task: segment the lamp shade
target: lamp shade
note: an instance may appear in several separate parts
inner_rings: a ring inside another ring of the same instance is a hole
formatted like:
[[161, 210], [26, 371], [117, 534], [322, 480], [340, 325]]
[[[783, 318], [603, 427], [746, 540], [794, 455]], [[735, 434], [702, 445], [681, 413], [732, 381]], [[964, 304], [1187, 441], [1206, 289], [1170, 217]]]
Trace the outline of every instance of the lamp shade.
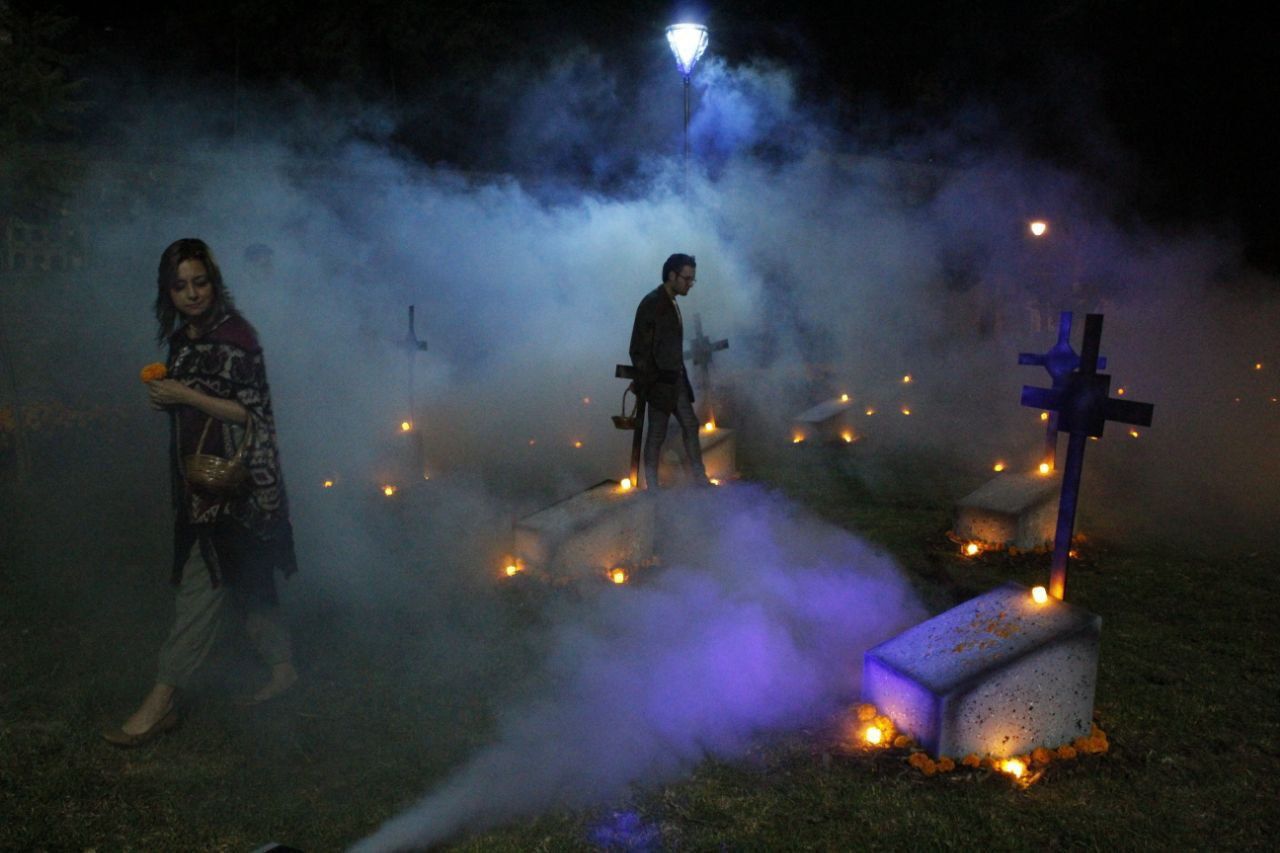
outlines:
[[687, 78], [692, 72], [695, 65], [705, 51], [709, 40], [707, 28], [702, 24], [680, 23], [668, 27], [666, 31], [667, 40], [676, 59], [681, 75]]

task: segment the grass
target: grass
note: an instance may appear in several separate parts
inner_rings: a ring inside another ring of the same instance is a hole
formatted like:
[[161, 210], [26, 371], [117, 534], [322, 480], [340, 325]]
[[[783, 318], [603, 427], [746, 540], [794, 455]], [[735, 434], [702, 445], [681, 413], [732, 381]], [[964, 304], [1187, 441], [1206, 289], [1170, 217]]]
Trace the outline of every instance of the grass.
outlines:
[[[165, 530], [136, 528], [125, 538], [99, 531], [92, 551], [76, 545], [47, 507], [5, 493], [5, 507], [18, 507], [0, 555], [0, 850], [249, 850], [274, 838], [309, 851], [340, 850], [413, 801], [489, 740], [496, 704], [510, 696], [538, 653], [537, 613], [493, 603], [500, 619], [468, 626], [425, 605], [396, 608], [312, 607], [294, 620], [306, 681], [281, 703], [244, 710], [230, 699], [259, 675], [242, 640], [221, 644], [178, 733], [135, 751], [111, 750], [97, 736], [144, 694], [172, 601], [154, 566], [164, 564]], [[634, 814], [649, 833], [641, 846], [699, 850], [820, 849], [1272, 849], [1278, 829], [1280, 655], [1273, 621], [1280, 604], [1276, 555], [1179, 554], [1154, 546], [1090, 541], [1068, 579], [1068, 597], [1105, 620], [1095, 713], [1113, 745], [1109, 754], [1053, 764], [1039, 782], [1023, 790], [997, 774], [964, 770], [926, 779], [891, 750], [868, 755], [841, 742], [836, 724], [761, 742], [739, 762], [705, 761], [686, 779], [592, 811], [557, 813], [454, 841], [457, 850], [587, 850], [618, 811]], [[945, 537], [954, 486], [981, 478], [928, 455], [810, 447], [771, 462], [744, 449], [744, 474], [771, 483], [826, 518], [882, 546], [904, 566], [930, 609], [938, 611], [1006, 580], [1044, 582], [1045, 555], [961, 557]], [[433, 669], [431, 660], [458, 657], [435, 647], [443, 618], [451, 635], [472, 638], [462, 664]]]

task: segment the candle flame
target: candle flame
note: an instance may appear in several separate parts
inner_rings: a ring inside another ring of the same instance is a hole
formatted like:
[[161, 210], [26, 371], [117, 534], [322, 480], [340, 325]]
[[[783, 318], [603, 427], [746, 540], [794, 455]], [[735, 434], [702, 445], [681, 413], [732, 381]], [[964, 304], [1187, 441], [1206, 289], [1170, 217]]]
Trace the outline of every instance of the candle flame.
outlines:
[[842, 431], [841, 436], [842, 440], [846, 443], [853, 443], [855, 439], [855, 436], [852, 430], [845, 429], [847, 430]]
[[507, 577], [512, 577], [519, 573], [523, 570], [523, 566], [517, 562], [510, 562], [504, 567], [503, 571]]
[[997, 461], [993, 466], [993, 470], [996, 472], [1000, 472], [1004, 471], [1006, 466], [1003, 461]]
[[971, 542], [964, 545], [963, 553], [967, 556], [976, 556], [982, 551], [981, 546], [977, 543]]
[[848, 393], [843, 393], [840, 397], [840, 402], [849, 402], [850, 398]]
[[904, 406], [901, 411], [904, 416], [910, 416], [912, 412], [909, 407]]
[[1263, 368], [1263, 364], [1260, 362], [1256, 362], [1253, 368], [1257, 371], [1261, 371]]
[[1052, 464], [1048, 462], [1043, 462], [1039, 464], [1037, 471], [1042, 475], [1047, 475], [1051, 473], [1052, 469]]
[[583, 446], [583, 442], [580, 440], [575, 440], [573, 443], [573, 446], [575, 449], [579, 449]]
[[709, 478], [709, 482], [714, 486], [718, 486], [721, 484], [721, 480], [717, 478]]
[[1122, 386], [1117, 388], [1117, 396], [1122, 396], [1126, 394], [1126, 389]]
[[1138, 430], [1134, 429], [1129, 429], [1129, 435], [1133, 438], [1139, 438], [1140, 434]]
[[1047, 221], [1039, 220], [1035, 220], [1030, 222], [1028, 227], [1031, 234], [1036, 237], [1040, 237], [1047, 233], [1048, 227]]
[[412, 429], [412, 423], [406, 420], [402, 422], [400, 426], [402, 431], [407, 432]]
[[873, 725], [867, 727], [864, 731], [863, 735], [864, 739], [868, 744], [877, 745], [881, 743], [883, 739], [883, 731], [878, 727]]
[[623, 568], [613, 568], [608, 574], [609, 579], [615, 584], [618, 585], [625, 584], [628, 579], [628, 574]]
[[1047, 421], [1049, 418], [1049, 412], [1042, 412], [1039, 417], [1041, 421]]
[[911, 374], [907, 374], [902, 377], [903, 384], [909, 384], [913, 381]]
[[323, 481], [323, 487], [327, 489], [334, 487], [334, 481], [331, 479], [327, 479]]
[[866, 416], [870, 416], [874, 415], [875, 411], [875, 409], [870, 407], [865, 410], [865, 414]]
[[801, 443], [805, 440], [804, 435], [799, 433], [795, 433], [792, 438], [793, 444], [797, 444]]
[[590, 405], [591, 401], [590, 397], [583, 397], [581, 402], [585, 405]]
[[707, 432], [713, 432], [716, 427], [714, 421], [709, 420], [703, 425], [703, 429]]
[[389, 497], [394, 495], [397, 490], [396, 486], [388, 484], [382, 487], [383, 494]]
[[621, 491], [625, 492], [631, 490], [633, 485], [630, 477], [626, 477], [621, 480], [620, 487]]
[[535, 446], [536, 444], [536, 439], [529, 439], [528, 442], [528, 446]]
[[1043, 586], [1037, 585], [1031, 589], [1031, 595], [1034, 602], [1038, 604], [1043, 604], [1047, 602], [1048, 598], [1047, 589]]
[[1024, 762], [1018, 759], [1006, 759], [1000, 765], [1001, 771], [1017, 779], [1022, 778], [1026, 771], [1026, 766]]

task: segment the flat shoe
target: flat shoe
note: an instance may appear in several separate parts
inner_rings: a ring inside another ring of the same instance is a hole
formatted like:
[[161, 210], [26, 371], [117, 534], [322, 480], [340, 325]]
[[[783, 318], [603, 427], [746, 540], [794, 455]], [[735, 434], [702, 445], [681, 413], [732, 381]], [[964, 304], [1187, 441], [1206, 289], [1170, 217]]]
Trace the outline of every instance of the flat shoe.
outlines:
[[133, 748], [141, 746], [153, 740], [161, 734], [176, 728], [179, 721], [179, 717], [176, 707], [171, 707], [168, 712], [148, 729], [138, 734], [129, 734], [119, 727], [102, 732], [103, 738], [114, 745], [127, 748]]

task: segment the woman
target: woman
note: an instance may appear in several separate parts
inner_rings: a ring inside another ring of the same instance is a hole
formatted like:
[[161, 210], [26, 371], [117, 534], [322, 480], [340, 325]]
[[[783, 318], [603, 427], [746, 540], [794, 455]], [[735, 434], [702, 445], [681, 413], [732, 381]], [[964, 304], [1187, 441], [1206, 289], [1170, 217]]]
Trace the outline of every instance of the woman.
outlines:
[[[289, 633], [280, 620], [274, 573], [277, 568], [287, 577], [297, 569], [262, 352], [254, 329], [235, 308], [210, 249], [199, 239], [180, 239], [165, 249], [160, 262], [155, 312], [159, 325], [158, 341], [168, 343], [167, 378], [147, 383], [151, 406], [170, 415], [169, 453], [175, 517], [172, 581], [177, 587], [176, 620], [161, 649], [157, 681], [138, 709], [118, 728], [104, 733], [105, 739], [120, 746], [138, 746], [175, 727], [178, 721], [174, 694], [186, 685], [213, 646], [228, 598], [243, 612], [247, 632], [271, 671], [271, 680], [249, 700], [263, 702], [283, 694], [296, 680]], [[245, 484], [230, 495], [218, 495], [187, 482], [182, 460], [197, 452], [229, 458], [248, 435]]]

